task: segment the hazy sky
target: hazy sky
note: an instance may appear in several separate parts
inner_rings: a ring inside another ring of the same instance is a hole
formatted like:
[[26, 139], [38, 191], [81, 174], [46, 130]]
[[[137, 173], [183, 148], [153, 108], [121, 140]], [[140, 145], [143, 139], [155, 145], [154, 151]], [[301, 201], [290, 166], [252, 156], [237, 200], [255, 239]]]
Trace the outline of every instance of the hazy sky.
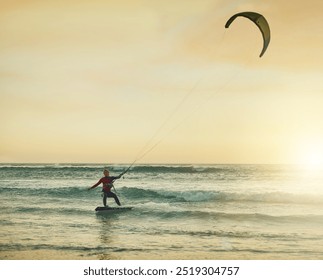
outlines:
[[[131, 162], [157, 143], [158, 145], [139, 161], [161, 163], [282, 163], [323, 162], [323, 2], [319, 0], [298, 1], [260, 0], [231, 1], [227, 0], [94, 0], [90, 1], [70, 0], [0, 0], [0, 162]], [[262, 37], [257, 27], [247, 19], [239, 18], [227, 29], [223, 28], [229, 16], [242, 11], [255, 11], [264, 15], [270, 24], [272, 40], [264, 56], [259, 58], [262, 47]]]

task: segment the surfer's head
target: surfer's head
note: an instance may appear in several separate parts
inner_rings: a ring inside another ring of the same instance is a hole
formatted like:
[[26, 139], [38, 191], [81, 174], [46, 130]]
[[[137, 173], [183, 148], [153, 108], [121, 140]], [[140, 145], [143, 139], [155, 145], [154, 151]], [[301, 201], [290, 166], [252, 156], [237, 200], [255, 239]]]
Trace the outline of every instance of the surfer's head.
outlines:
[[109, 176], [109, 170], [108, 169], [104, 169], [103, 173], [105, 176]]

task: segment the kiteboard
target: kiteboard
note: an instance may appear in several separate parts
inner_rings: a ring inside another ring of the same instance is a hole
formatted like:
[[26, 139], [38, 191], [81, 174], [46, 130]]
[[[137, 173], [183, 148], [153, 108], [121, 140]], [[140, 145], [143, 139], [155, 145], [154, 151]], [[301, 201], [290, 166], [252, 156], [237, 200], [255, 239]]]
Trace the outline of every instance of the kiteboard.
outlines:
[[99, 211], [114, 211], [112, 212], [119, 211], [131, 210], [134, 208], [132, 207], [98, 207], [94, 210], [98, 212]]

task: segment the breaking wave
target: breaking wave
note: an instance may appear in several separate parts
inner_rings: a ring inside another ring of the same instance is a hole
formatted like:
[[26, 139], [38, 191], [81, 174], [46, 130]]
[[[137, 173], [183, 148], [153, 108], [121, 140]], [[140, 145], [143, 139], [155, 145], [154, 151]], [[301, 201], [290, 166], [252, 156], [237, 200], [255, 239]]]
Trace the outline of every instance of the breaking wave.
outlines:
[[[194, 203], [213, 202], [230, 202], [263, 203], [299, 204], [323, 204], [323, 195], [297, 194], [283, 192], [251, 193], [235, 193], [220, 191], [208, 191], [198, 190], [192, 191], [160, 190], [156, 190], [148, 188], [130, 187], [118, 188], [118, 194], [130, 201], [142, 201], [179, 202], [183, 203], [196, 202]], [[36, 196], [34, 197], [45, 196], [59, 198], [84, 198], [97, 196], [100, 192], [99, 187], [97, 190], [89, 192], [83, 187], [35, 188], [13, 187], [4, 187], [0, 189], [0, 193], [15, 196]]]

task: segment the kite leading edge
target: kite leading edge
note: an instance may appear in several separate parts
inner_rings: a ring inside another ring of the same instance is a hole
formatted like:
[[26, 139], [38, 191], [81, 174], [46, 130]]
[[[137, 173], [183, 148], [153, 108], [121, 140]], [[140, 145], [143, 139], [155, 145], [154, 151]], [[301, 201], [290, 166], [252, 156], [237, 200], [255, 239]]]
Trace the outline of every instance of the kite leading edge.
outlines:
[[260, 54], [261, 58], [266, 51], [266, 50], [270, 42], [270, 30], [269, 25], [267, 21], [264, 16], [258, 13], [254, 12], [242, 12], [234, 15], [226, 22], [225, 27], [226, 28], [228, 28], [234, 20], [238, 17], [245, 17], [249, 19], [255, 23], [257, 25], [261, 32], [263, 37], [263, 48]]

